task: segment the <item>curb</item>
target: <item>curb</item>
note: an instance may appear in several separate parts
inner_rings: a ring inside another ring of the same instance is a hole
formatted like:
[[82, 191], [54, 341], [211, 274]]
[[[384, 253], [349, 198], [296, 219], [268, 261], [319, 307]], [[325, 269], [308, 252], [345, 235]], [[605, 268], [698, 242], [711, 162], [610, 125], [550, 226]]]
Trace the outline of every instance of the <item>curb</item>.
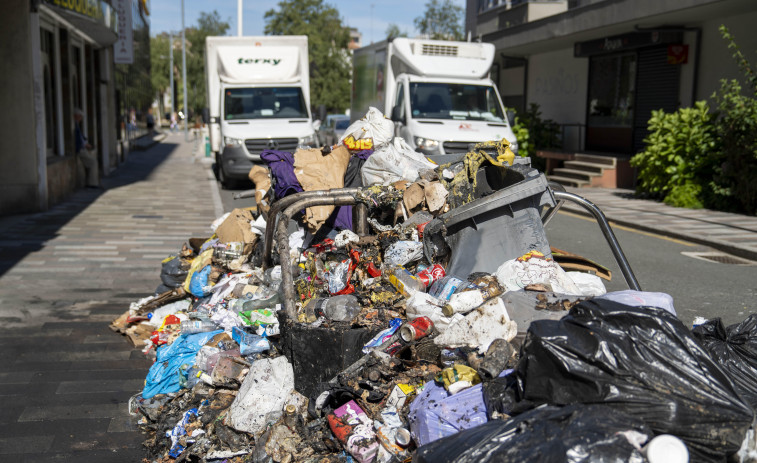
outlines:
[[[642, 231], [687, 241], [698, 244], [708, 246], [723, 252], [747, 259], [757, 261], [757, 252], [736, 246], [731, 243], [718, 240], [701, 238], [693, 235], [664, 228], [650, 227], [634, 222], [609, 216], [605, 216], [611, 225], [615, 224]], [[590, 213], [580, 208], [565, 203], [560, 210], [568, 211], [585, 217], [594, 218]], [[601, 209], [601, 206], [597, 205]]]

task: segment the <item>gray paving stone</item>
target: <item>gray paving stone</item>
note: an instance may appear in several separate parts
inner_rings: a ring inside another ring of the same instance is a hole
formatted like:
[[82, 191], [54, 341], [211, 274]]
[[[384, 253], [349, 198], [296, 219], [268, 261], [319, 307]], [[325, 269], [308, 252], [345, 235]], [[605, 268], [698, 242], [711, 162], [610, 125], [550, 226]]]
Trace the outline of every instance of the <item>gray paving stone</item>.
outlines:
[[85, 394], [95, 392], [131, 392], [135, 393], [141, 391], [144, 387], [144, 378], [140, 379], [124, 380], [104, 380], [82, 381], [65, 381], [61, 382], [56, 391], [57, 394]]
[[19, 418], [18, 422], [33, 421], [54, 420], [79, 419], [114, 418], [125, 410], [118, 404], [77, 404], [75, 405], [49, 406], [43, 407], [27, 407], [23, 412]]
[[[0, 454], [5, 455], [16, 454], [23, 455], [35, 453], [40, 454], [49, 451], [55, 438], [55, 435], [36, 435], [34, 436], [0, 437]], [[7, 461], [17, 461], [9, 458]]]

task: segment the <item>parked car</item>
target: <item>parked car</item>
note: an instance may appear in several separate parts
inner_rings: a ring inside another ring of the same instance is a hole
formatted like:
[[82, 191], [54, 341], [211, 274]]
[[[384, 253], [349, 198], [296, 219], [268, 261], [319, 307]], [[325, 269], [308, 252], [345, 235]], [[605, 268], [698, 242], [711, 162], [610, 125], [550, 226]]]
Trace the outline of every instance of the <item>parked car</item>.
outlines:
[[343, 114], [339, 114], [335, 115], [328, 115], [325, 122], [320, 127], [319, 132], [320, 142], [324, 145], [332, 145], [336, 144], [350, 125], [350, 116]]

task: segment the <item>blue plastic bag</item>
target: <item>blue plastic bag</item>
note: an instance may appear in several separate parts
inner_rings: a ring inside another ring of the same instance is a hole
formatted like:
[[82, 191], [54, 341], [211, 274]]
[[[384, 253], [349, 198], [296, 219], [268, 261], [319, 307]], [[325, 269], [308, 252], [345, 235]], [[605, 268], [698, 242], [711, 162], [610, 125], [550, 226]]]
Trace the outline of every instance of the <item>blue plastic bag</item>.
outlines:
[[212, 269], [211, 265], [207, 265], [199, 271], [194, 273], [191, 278], [189, 287], [190, 293], [199, 298], [204, 297], [210, 293], [205, 291], [205, 289], [208, 285], [208, 278]]
[[194, 365], [196, 355], [200, 348], [216, 335], [223, 332], [223, 329], [215, 331], [181, 335], [171, 344], [158, 347], [156, 361], [151, 367], [147, 375], [142, 397], [148, 399], [156, 395], [180, 391], [180, 381], [181, 376], [180, 368], [183, 364]]
[[236, 326], [232, 328], [232, 339], [238, 343], [240, 347], [240, 355], [245, 356], [266, 351], [270, 349], [270, 342], [265, 338], [256, 334], [249, 333]]

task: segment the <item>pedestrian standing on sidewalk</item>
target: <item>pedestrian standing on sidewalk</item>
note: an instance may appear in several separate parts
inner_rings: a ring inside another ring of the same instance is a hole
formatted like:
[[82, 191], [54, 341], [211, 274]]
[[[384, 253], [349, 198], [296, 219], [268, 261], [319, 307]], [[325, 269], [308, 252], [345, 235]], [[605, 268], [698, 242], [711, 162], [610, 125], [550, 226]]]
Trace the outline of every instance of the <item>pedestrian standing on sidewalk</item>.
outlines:
[[148, 130], [151, 135], [153, 131], [155, 126], [155, 121], [154, 117], [152, 113], [152, 108], [148, 108], [148, 110], [146, 118], [146, 125]]
[[87, 172], [87, 179], [86, 186], [89, 188], [102, 188], [100, 184], [98, 162], [95, 156], [92, 152], [93, 147], [88, 141], [82, 130], [81, 125], [84, 114], [81, 109], [75, 108], [74, 112], [75, 130], [75, 150], [84, 165]]

